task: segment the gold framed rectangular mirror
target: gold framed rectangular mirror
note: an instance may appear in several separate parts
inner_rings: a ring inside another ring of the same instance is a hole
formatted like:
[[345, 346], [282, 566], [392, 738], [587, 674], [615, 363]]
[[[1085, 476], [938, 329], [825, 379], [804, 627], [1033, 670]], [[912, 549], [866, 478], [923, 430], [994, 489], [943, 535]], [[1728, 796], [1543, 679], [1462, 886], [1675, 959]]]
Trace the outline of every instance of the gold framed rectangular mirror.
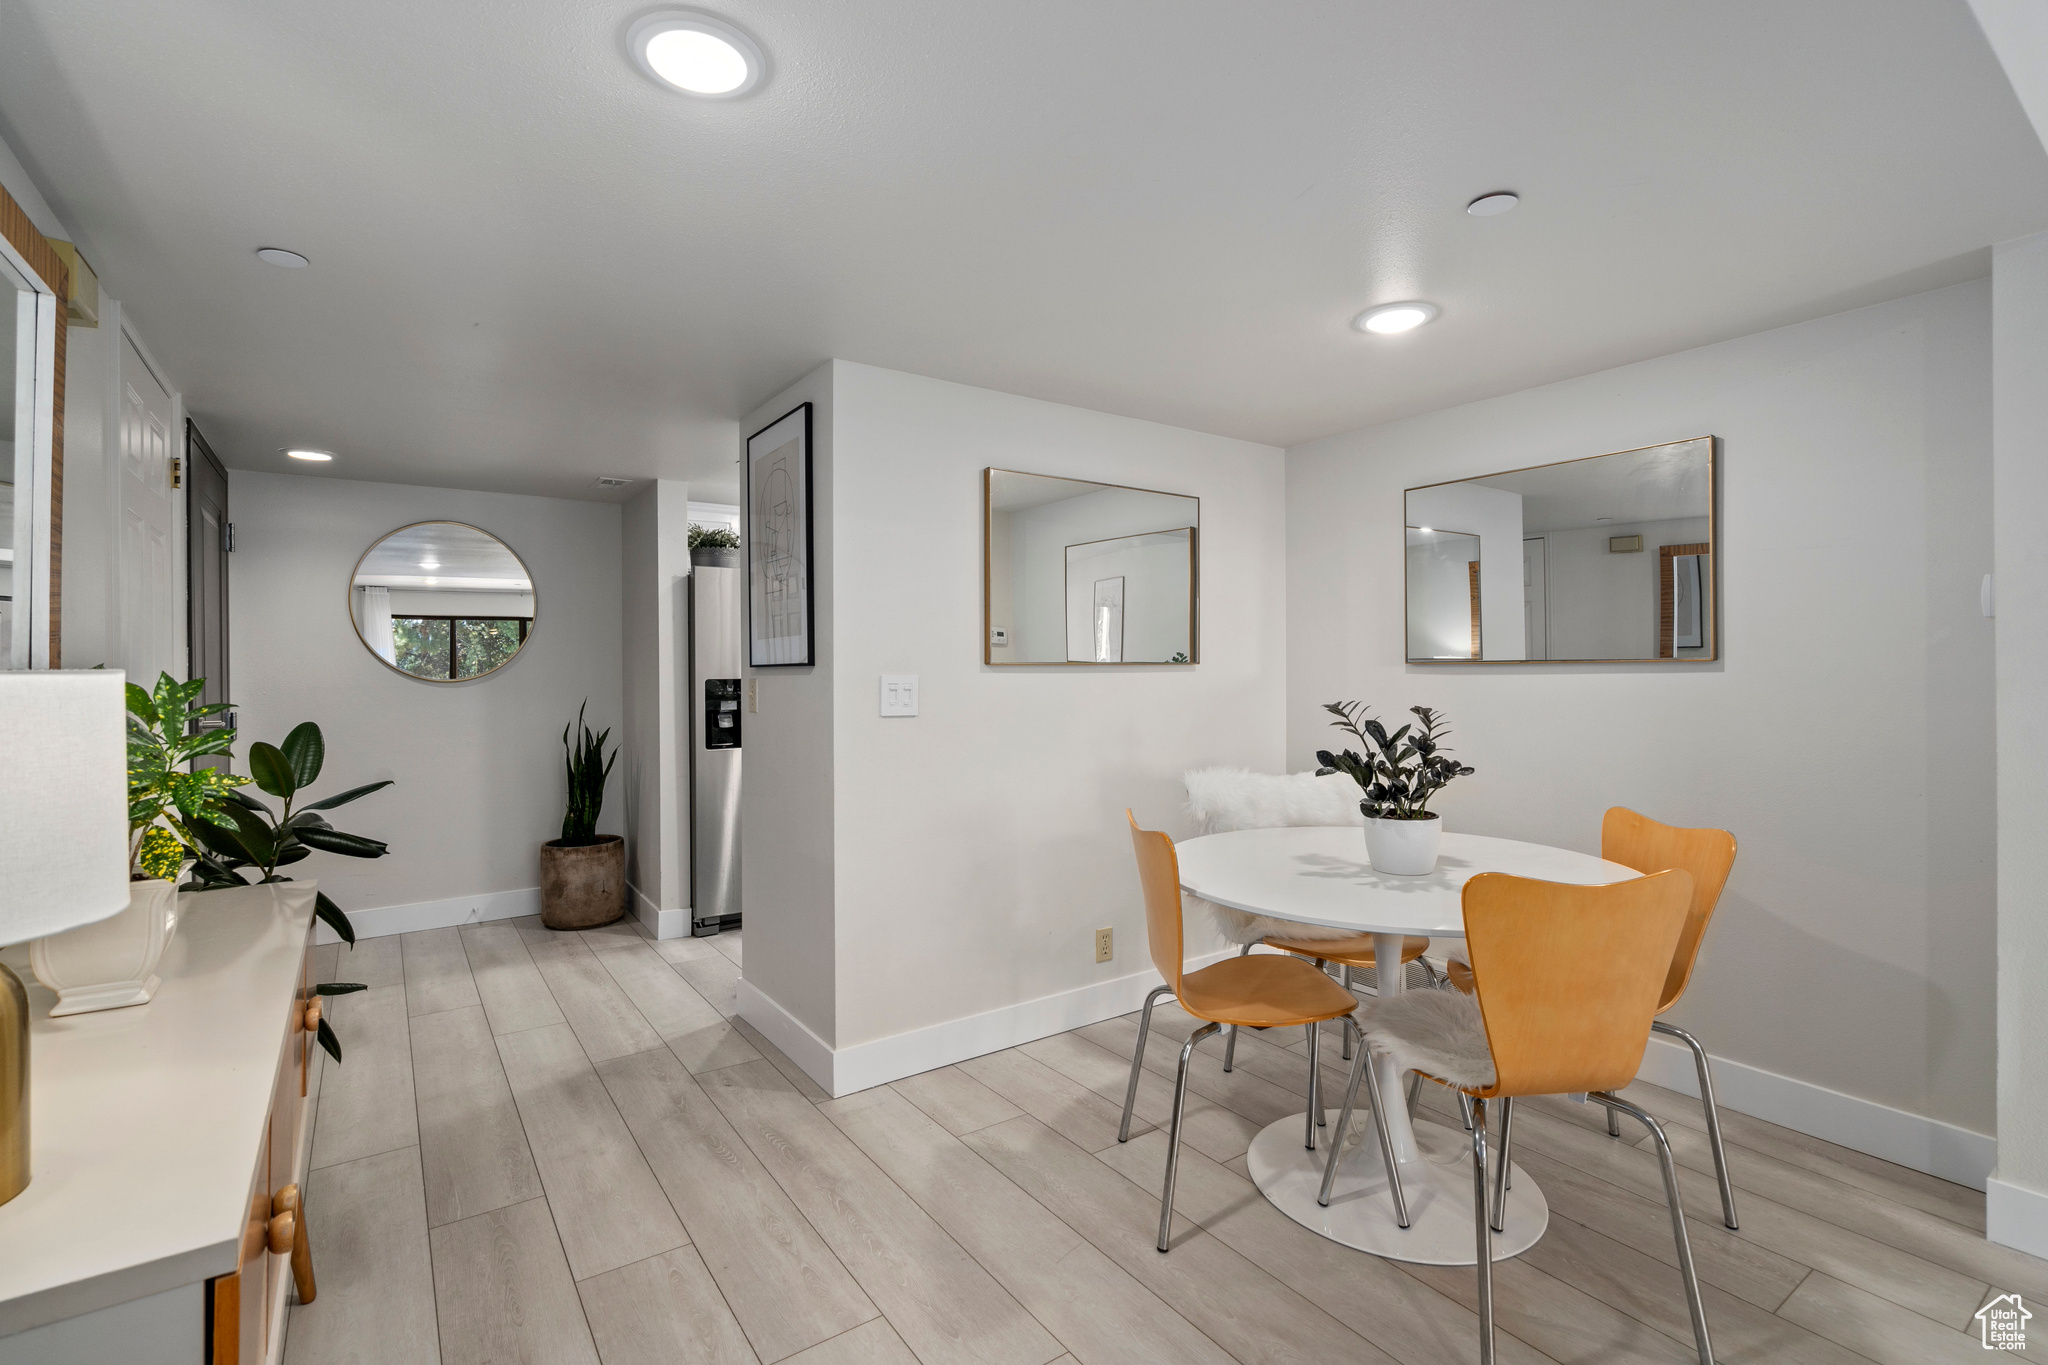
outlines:
[[983, 663], [996, 666], [1053, 665], [1193, 664], [1199, 660], [1199, 501], [1198, 497], [991, 468], [984, 470]]
[[1716, 439], [1707, 436], [1407, 489], [1404, 494], [1405, 661], [1414, 664], [1564, 662], [1712, 662], [1718, 658], [1718, 546]]

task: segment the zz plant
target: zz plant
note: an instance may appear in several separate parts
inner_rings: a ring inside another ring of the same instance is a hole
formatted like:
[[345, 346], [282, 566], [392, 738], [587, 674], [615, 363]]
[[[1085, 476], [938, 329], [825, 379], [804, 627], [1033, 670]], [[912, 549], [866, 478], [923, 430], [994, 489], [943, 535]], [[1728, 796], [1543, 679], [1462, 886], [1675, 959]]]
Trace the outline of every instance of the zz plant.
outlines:
[[[323, 814], [392, 784], [389, 779], [358, 786], [321, 800], [299, 805], [299, 796], [319, 778], [325, 759], [324, 739], [318, 726], [309, 720], [292, 729], [280, 746], [259, 742], [250, 747], [248, 760], [253, 784], [282, 803], [278, 811], [236, 787], [226, 793], [222, 808], [227, 820], [193, 827], [200, 845], [193, 869], [197, 891], [251, 884], [243, 872], [258, 873], [257, 884], [291, 880], [278, 875], [278, 869], [304, 859], [316, 850], [365, 859], [386, 856], [386, 843], [334, 829]], [[315, 914], [352, 948], [357, 936], [346, 914], [323, 892], [316, 892]], [[318, 1024], [316, 1038], [338, 1062], [342, 1055], [339, 1041], [324, 1018]], [[336, 982], [315, 987], [322, 996], [349, 994], [367, 988], [361, 983]]]
[[1448, 756], [1440, 742], [1448, 732], [1438, 711], [1419, 706], [1409, 708], [1418, 720], [1389, 733], [1378, 719], [1371, 718], [1365, 705], [1356, 701], [1325, 704], [1324, 709], [1338, 718], [1330, 724], [1358, 738], [1367, 747], [1364, 755], [1349, 749], [1334, 754], [1329, 750], [1318, 751], [1318, 777], [1340, 773], [1350, 776], [1362, 789], [1361, 811], [1368, 819], [1423, 820], [1438, 818], [1427, 809], [1429, 800], [1455, 778], [1474, 774], [1474, 769]]

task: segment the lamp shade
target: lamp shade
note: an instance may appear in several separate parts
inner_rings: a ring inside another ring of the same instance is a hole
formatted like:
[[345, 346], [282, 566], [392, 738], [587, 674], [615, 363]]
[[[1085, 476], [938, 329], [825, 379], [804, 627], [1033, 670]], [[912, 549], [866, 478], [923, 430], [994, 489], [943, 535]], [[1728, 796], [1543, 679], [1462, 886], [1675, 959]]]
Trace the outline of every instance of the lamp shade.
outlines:
[[35, 939], [105, 919], [128, 906], [129, 892], [124, 673], [95, 671], [0, 672], [0, 946]]

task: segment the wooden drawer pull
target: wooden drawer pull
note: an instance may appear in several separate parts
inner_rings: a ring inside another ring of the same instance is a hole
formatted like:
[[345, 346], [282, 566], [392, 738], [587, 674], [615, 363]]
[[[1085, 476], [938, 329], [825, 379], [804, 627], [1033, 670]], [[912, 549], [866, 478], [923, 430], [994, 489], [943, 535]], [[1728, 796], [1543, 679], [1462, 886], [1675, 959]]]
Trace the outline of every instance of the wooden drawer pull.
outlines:
[[[280, 1254], [290, 1252], [292, 1272], [298, 1299], [301, 1304], [312, 1304], [317, 1293], [311, 1257], [309, 1238], [300, 1190], [296, 1183], [282, 1187], [273, 1197], [274, 1216], [270, 1224], [270, 1251]], [[282, 1243], [279, 1236], [281, 1222], [283, 1226]]]
[[320, 999], [316, 998], [306, 1002], [301, 1023], [302, 1031], [315, 1032], [322, 1017], [322, 1007]]

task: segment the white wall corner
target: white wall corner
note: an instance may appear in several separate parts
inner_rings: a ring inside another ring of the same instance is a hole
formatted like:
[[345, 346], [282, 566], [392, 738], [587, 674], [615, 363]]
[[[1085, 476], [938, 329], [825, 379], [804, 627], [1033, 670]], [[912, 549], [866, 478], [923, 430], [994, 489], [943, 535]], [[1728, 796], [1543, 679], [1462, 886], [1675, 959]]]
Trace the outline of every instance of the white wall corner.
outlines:
[[2039, 0], [1970, 0], [1970, 7], [2040, 140], [2048, 146], [2048, 5]]
[[633, 916], [654, 940], [671, 939], [687, 936], [692, 928], [690, 907], [662, 908], [636, 885], [629, 881], [628, 888]]
[[2048, 1257], [2048, 1194], [1993, 1177], [1986, 1182], [1986, 1237], [1989, 1241], [2014, 1248], [2038, 1257]]
[[785, 1008], [762, 992], [755, 984], [743, 976], [736, 984], [736, 1014], [755, 1028], [823, 1089], [836, 1097], [840, 1092], [834, 1088], [834, 1056], [832, 1048]]
[[[1750, 1066], [1709, 1056], [1719, 1106], [1960, 1184], [1984, 1190], [1997, 1158], [1997, 1143], [1993, 1137]], [[1638, 1073], [1639, 1079], [1697, 1099], [1699, 1090], [1693, 1054], [1683, 1044], [1653, 1036]], [[2048, 1237], [2048, 1215], [2038, 1225]]]

